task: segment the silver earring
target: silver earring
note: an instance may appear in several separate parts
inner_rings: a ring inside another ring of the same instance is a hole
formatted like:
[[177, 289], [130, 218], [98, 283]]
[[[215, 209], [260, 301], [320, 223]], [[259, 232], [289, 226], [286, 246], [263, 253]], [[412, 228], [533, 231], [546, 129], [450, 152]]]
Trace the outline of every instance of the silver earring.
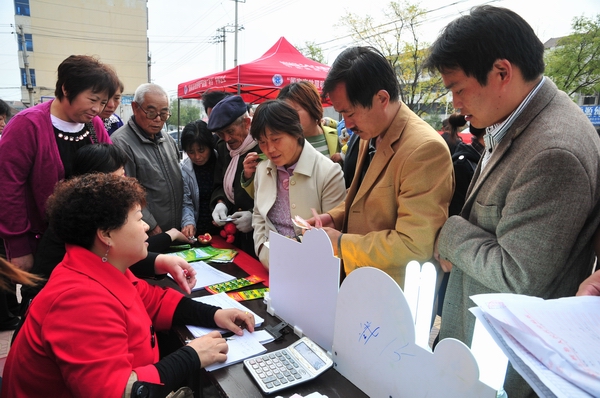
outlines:
[[107, 247], [105, 255], [101, 258], [104, 263], [108, 261], [108, 254], [110, 249], [110, 245], [107, 245]]

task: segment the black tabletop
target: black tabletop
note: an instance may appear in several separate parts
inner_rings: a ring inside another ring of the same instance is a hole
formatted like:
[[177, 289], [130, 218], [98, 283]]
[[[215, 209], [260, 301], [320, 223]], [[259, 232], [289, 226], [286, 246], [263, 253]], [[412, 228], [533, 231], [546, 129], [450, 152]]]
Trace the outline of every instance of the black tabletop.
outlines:
[[[202, 379], [207, 380], [214, 384], [222, 397], [239, 398], [265, 397], [244, 367], [243, 363], [238, 363], [210, 372], [203, 371]], [[315, 379], [279, 392], [273, 396], [279, 395], [289, 397], [296, 392], [304, 396], [316, 391], [331, 398], [338, 397], [346, 397], [359, 398], [367, 396], [337, 371], [333, 367]], [[262, 299], [243, 301], [243, 305], [264, 319], [264, 323], [258, 329], [279, 324], [281, 320], [267, 313], [266, 305]], [[289, 326], [283, 329], [284, 334], [280, 339], [264, 345], [268, 353], [288, 346], [299, 338]], [[237, 278], [245, 277], [249, 275], [233, 263], [210, 263], [216, 268]], [[182, 343], [193, 337], [186, 327], [174, 327], [175, 332]], [[202, 289], [191, 293], [190, 297], [197, 297], [209, 294], [206, 290]], [[175, 283], [169, 279], [159, 284], [174, 287]], [[262, 283], [244, 289], [265, 287]]]

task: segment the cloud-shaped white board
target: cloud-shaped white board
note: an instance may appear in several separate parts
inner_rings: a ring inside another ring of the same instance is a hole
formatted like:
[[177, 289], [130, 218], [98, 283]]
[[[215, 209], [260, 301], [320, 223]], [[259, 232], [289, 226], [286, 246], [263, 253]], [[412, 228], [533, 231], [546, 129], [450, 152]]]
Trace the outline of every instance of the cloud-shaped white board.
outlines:
[[333, 256], [333, 251], [329, 238], [323, 229], [312, 229], [305, 232], [302, 243], [288, 238], [271, 231], [269, 236], [270, 246], [270, 263], [269, 278], [271, 306], [276, 315], [297, 329], [327, 351], [330, 351], [333, 343], [333, 336], [336, 302], [340, 281], [340, 260]]
[[395, 281], [382, 271], [371, 267], [364, 267], [351, 272], [341, 286], [337, 300], [333, 347], [334, 366], [343, 375], [372, 398], [433, 397], [496, 397], [496, 391], [479, 380], [479, 371], [475, 359], [467, 346], [455, 339], [445, 339], [440, 342], [433, 353], [415, 344], [415, 330], [410, 310], [403, 293]]

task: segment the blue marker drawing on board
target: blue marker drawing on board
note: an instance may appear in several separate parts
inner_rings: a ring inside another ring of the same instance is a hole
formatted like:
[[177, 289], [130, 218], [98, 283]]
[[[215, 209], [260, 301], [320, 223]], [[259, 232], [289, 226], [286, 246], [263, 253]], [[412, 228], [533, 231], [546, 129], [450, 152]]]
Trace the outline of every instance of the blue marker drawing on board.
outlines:
[[391, 351], [395, 356], [395, 362], [399, 362], [402, 358], [402, 356], [409, 356], [414, 357], [415, 355], [407, 352], [403, 352], [400, 350], [402, 350], [408, 346], [409, 344], [408, 342], [401, 346], [395, 349], [389, 347], [391, 346], [393, 347], [401, 343], [399, 342], [398, 342], [392, 346], [392, 344], [396, 342], [397, 338], [394, 338], [384, 347], [380, 353], [380, 355], [387, 354]]
[[379, 334], [378, 330], [379, 332], [380, 327], [376, 327], [375, 329], [371, 330], [371, 322], [365, 322], [364, 326], [361, 322], [361, 327], [363, 327], [363, 330], [359, 333], [359, 337], [358, 341], [360, 342], [360, 341], [364, 340], [364, 344], [366, 345], [371, 338], [372, 337], [377, 337]]
[[401, 360], [403, 355], [405, 356], [409, 356], [413, 357], [416, 355], [403, 352], [398, 352], [400, 351], [409, 345], [408, 344], [407, 342], [406, 344], [394, 351], [395, 352], [393, 353], [397, 355], [397, 362]]

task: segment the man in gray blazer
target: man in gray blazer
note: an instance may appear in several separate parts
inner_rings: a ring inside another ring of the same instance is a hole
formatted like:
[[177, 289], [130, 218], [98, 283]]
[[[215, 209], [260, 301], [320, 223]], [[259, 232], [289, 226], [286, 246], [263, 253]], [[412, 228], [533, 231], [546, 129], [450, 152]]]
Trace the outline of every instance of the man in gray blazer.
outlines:
[[[454, 106], [475, 126], [487, 126], [485, 153], [478, 165], [461, 214], [448, 218], [436, 240], [436, 255], [445, 271], [451, 272], [443, 309], [440, 338], [455, 337], [470, 346], [475, 319], [467, 309], [475, 305], [468, 296], [483, 293], [507, 292], [541, 297], [546, 299], [575, 295], [579, 284], [591, 273], [595, 255], [590, 241], [600, 221], [600, 138], [578, 106], [550, 80], [544, 77], [543, 46], [527, 22], [510, 10], [488, 6], [481, 6], [448, 24], [433, 45], [426, 66], [441, 73], [446, 87], [452, 91]], [[536, 396], [531, 388], [509, 367], [505, 387], [509, 397]]]

